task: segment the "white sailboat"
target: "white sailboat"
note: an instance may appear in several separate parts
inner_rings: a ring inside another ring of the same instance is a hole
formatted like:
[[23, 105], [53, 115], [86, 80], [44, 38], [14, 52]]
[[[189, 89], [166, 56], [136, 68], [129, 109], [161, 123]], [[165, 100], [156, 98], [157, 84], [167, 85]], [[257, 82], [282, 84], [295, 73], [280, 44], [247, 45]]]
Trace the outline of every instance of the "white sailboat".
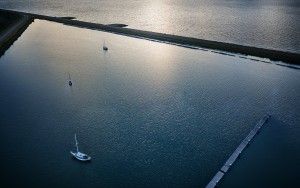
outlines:
[[76, 147], [77, 151], [75, 152], [70, 151], [71, 155], [77, 159], [81, 161], [90, 161], [91, 159], [91, 157], [86, 154], [80, 152], [78, 148], [78, 144], [76, 136], [76, 133], [75, 135], [75, 139]]

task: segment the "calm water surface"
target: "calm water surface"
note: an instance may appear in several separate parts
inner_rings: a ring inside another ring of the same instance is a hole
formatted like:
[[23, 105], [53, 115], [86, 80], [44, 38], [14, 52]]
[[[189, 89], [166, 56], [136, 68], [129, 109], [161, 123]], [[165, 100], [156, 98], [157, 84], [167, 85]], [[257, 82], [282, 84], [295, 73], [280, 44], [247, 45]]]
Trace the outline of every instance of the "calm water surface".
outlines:
[[132, 28], [186, 36], [199, 38], [240, 44], [300, 53], [300, 0], [191, 0], [106, 0], [44, 0], [2, 0], [0, 3], [0, 8], [11, 9], [48, 15], [57, 16], [74, 16], [81, 20], [102, 23], [122, 23], [127, 24]]
[[[254, 126], [258, 120], [269, 112], [276, 121], [281, 122], [281, 131], [273, 131], [270, 135], [279, 135], [290, 145], [299, 146], [300, 74], [299, 70], [199, 50], [189, 49], [171, 45], [67, 26], [49, 22], [36, 20], [0, 59], [0, 136], [1, 158], [0, 163], [2, 171], [1, 184], [6, 184], [10, 187], [18, 186], [61, 187], [204, 187], [235, 148]], [[80, 149], [93, 157], [92, 163], [87, 164], [80, 163], [72, 158], [68, 151], [74, 150], [74, 132], [78, 135]], [[299, 157], [299, 147], [292, 148], [280, 156], [284, 148], [278, 150], [270, 156], [269, 160], [285, 158], [295, 163]], [[293, 167], [283, 165], [269, 166], [274, 169], [281, 168], [287, 177], [293, 177]], [[101, 48], [104, 40], [109, 48], [108, 52], [103, 52]], [[70, 88], [67, 83], [69, 72], [74, 85]], [[264, 149], [258, 149], [255, 153], [264, 153]], [[280, 179], [282, 175], [278, 174], [273, 179]], [[275, 160], [281, 164], [286, 160]], [[276, 186], [276, 180], [270, 183]], [[253, 162], [253, 169], [258, 164]], [[258, 187], [253, 180], [253, 187]]]

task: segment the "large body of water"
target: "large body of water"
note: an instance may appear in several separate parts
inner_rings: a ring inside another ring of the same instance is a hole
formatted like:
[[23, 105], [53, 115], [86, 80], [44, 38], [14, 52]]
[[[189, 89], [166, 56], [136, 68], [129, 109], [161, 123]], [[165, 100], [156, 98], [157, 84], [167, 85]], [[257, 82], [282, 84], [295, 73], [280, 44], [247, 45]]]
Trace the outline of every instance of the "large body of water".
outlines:
[[[279, 147], [270, 155], [263, 149], [257, 148], [255, 153], [268, 156], [267, 161], [276, 161], [274, 166], [268, 166], [267, 171], [275, 169], [285, 174], [272, 174], [269, 184], [276, 188], [283, 175], [288, 182], [293, 183], [299, 160], [300, 90], [300, 70], [199, 50], [191, 49], [150, 41], [68, 26], [44, 21], [36, 20], [0, 59], [0, 114], [1, 182], [9, 187], [177, 187], [204, 187], [240, 142], [266, 113], [273, 115], [268, 126], [272, 128], [274, 120], [281, 129], [267, 134], [267, 139], [279, 142], [284, 138], [284, 147]], [[74, 149], [74, 133], [77, 133], [80, 149], [91, 155], [93, 159], [91, 163], [85, 164], [73, 160], [69, 152]], [[105, 54], [100, 47], [104, 39], [110, 49]], [[257, 187], [261, 184], [254, 177], [247, 186]], [[67, 83], [69, 72], [74, 85], [70, 88]], [[251, 167], [260, 169], [255, 159], [251, 161]], [[243, 184], [242, 180], [234, 178], [237, 183]], [[225, 179], [224, 186], [232, 187]], [[236, 164], [237, 169], [243, 168]]]
[[186, 36], [210, 40], [220, 41], [252, 46], [295, 52], [300, 53], [300, 0], [137, 0], [51, 0], [16, 0], [12, 1], [8, 0], [2, 0], [0, 3], [0, 8], [10, 9], [55, 16], [74, 16], [81, 20], [100, 23], [122, 23], [127, 24], [132, 28]]

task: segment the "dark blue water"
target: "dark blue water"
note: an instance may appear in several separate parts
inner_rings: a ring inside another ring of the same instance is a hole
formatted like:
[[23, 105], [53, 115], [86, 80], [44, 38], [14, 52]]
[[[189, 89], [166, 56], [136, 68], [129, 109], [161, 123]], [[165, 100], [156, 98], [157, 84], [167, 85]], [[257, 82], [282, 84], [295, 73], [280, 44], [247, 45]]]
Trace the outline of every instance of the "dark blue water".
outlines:
[[[9, 187], [19, 186], [24, 187], [155, 187], [204, 187], [235, 148], [254, 126], [258, 120], [268, 113], [289, 127], [289, 131], [280, 133], [292, 143], [299, 143], [299, 136], [300, 89], [299, 84], [300, 74], [299, 70], [279, 66], [205, 51], [191, 49], [101, 32], [72, 27], [50, 22], [36, 20], [0, 59], [0, 127], [1, 167], [2, 171], [1, 182]], [[91, 155], [93, 159], [91, 163], [85, 164], [73, 160], [69, 152], [74, 149], [74, 133], [78, 133], [79, 149]], [[102, 52], [102, 44], [104, 40], [109, 48], [107, 53]], [[72, 76], [73, 86], [68, 86], [68, 73]], [[293, 148], [290, 152], [299, 155], [299, 150]], [[288, 155], [290, 161], [297, 160], [293, 155]]]
[[11, 9], [54, 16], [74, 16], [78, 19], [93, 22], [106, 24], [117, 23], [122, 23], [127, 24], [132, 28], [179, 35], [211, 40], [234, 43], [238, 44], [300, 53], [300, 0], [138, 0], [87, 0], [83, 1], [79, 0], [50, 0], [2, 0], [0, 3], [0, 8]]

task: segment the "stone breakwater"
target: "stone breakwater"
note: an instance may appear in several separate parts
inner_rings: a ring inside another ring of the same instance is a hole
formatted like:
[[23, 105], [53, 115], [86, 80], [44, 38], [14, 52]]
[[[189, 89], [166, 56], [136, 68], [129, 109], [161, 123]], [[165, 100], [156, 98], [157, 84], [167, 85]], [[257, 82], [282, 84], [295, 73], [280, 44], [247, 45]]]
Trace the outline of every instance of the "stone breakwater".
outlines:
[[0, 11], [4, 11], [12, 13], [16, 13], [36, 19], [40, 19], [62, 23], [68, 25], [109, 32], [134, 37], [160, 41], [189, 47], [196, 47], [213, 49], [223, 51], [234, 53], [241, 54], [263, 58], [267, 58], [274, 61], [281, 61], [285, 63], [300, 65], [300, 54], [291, 52], [280, 51], [271, 49], [266, 49], [254, 47], [228, 43], [220, 42], [188, 37], [179, 36], [175, 35], [140, 30], [127, 28], [117, 27], [113, 25], [107, 25], [95, 23], [86, 22], [77, 20], [67, 19], [60, 17], [56, 17], [34, 14], [0, 9]]

